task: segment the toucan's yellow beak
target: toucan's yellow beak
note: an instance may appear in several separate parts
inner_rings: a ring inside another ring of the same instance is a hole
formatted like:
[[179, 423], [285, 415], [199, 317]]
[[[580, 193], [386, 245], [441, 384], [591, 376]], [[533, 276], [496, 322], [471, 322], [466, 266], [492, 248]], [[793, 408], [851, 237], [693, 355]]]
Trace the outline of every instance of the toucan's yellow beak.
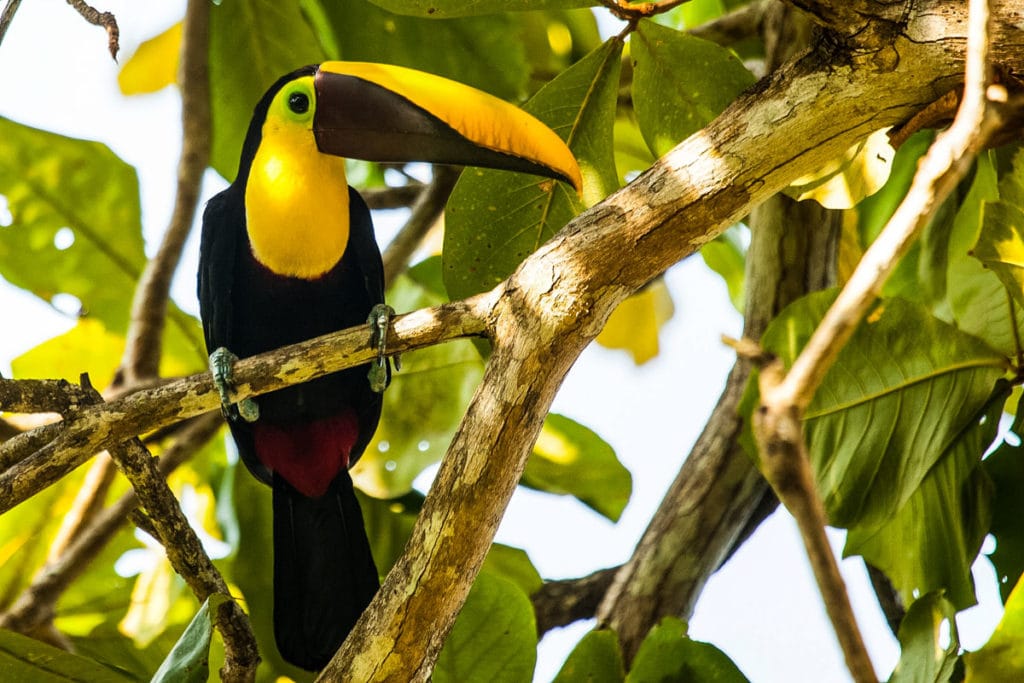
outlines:
[[575, 158], [561, 138], [543, 123], [515, 106], [479, 90], [445, 78], [403, 67], [369, 63], [332, 61], [320, 64], [314, 79], [317, 101], [313, 124], [317, 145], [321, 152], [339, 156], [379, 162], [420, 161], [485, 167], [529, 173], [567, 181], [580, 193], [582, 186], [581, 174]]

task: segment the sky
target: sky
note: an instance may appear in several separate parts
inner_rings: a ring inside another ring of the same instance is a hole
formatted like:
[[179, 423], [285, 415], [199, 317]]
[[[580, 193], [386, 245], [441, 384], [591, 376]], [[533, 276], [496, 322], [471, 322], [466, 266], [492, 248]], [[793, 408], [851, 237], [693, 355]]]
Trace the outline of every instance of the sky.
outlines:
[[[573, 500], [521, 489], [514, 496], [496, 540], [526, 549], [545, 578], [577, 577], [626, 560], [716, 403], [734, 356], [720, 341], [721, 334], [739, 336], [742, 321], [729, 302], [724, 284], [695, 257], [670, 270], [666, 278], [677, 310], [662, 332], [660, 357], [638, 369], [625, 354], [593, 346], [582, 355], [555, 400], [553, 410], [589, 426], [610, 443], [633, 476], [634, 494], [620, 521], [614, 525]], [[102, 141], [139, 171], [147, 253], [153, 254], [171, 215], [180, 132], [180, 104], [177, 92], [170, 88], [152, 95], [124, 98], [116, 88], [117, 66], [110, 59], [103, 30], [87, 24], [64, 2], [23, 2], [0, 50], [0, 116], [66, 135]], [[821, 603], [796, 527], [788, 513], [776, 512], [707, 585], [690, 623], [690, 637], [714, 643], [733, 659], [752, 682], [850, 681]], [[10, 359], [72, 326], [73, 321], [48, 305], [0, 280], [0, 306], [6, 320], [18, 320], [17, 331], [0, 333], [0, 371], [9, 377]], [[886, 678], [898, 659], [898, 646], [881, 617], [859, 558], [840, 563], [879, 677]], [[183, 16], [184, 0], [155, 3], [108, 0], [97, 7], [114, 13], [120, 25], [123, 63], [140, 42], [166, 29]], [[991, 568], [984, 559], [974, 567], [983, 605], [964, 612], [958, 621], [964, 646], [971, 650], [984, 644], [999, 618], [1000, 608]], [[590, 623], [583, 622], [548, 634], [541, 645], [535, 681], [550, 681]], [[185, 310], [196, 313], [195, 284], [198, 242], [195, 230], [174, 283], [173, 296]], [[379, 239], [384, 243], [401, 216], [376, 217]], [[209, 171], [204, 183], [204, 200], [224, 186], [224, 181]], [[841, 552], [843, 533], [830, 530], [834, 548]], [[0, 225], [6, 208], [0, 199]]]

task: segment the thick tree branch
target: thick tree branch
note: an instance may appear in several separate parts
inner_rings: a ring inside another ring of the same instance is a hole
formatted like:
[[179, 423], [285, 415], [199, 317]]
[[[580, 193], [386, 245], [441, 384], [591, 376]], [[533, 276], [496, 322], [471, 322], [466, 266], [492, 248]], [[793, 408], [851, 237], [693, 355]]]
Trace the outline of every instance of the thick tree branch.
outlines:
[[763, 471], [778, 496], [797, 521], [824, 602], [854, 680], [864, 682], [877, 680], [858, 628], [838, 566], [825, 533], [826, 513], [816, 487], [805, 445], [801, 416], [830, 367], [878, 296], [885, 281], [937, 207], [962, 178], [989, 135], [998, 127], [998, 117], [987, 104], [989, 17], [988, 0], [970, 0], [964, 98], [952, 127], [938, 136], [920, 164], [908, 193], [876, 240], [872, 244], [787, 374], [778, 360], [763, 369], [760, 377], [761, 405], [755, 415], [754, 428], [760, 451]]
[[[146, 433], [219, 408], [221, 402], [208, 373], [202, 373], [142, 390], [96, 406], [68, 411], [64, 421], [22, 434], [0, 445], [0, 462], [9, 464], [0, 474], [0, 514], [58, 480], [99, 451], [137, 435]], [[240, 361], [235, 366], [236, 399], [259, 395], [369, 361], [376, 356], [376, 348], [370, 344], [369, 326], [359, 326]], [[488, 295], [395, 317], [388, 339], [388, 352], [399, 353], [457, 338], [479, 335], [485, 330], [484, 320], [493, 302]], [[0, 410], [8, 410], [7, 396], [17, 398], [25, 394], [18, 388], [22, 381], [0, 379]], [[37, 447], [26, 456], [25, 444]]]
[[183, 142], [177, 173], [177, 192], [171, 220], [157, 253], [147, 264], [135, 293], [125, 351], [121, 369], [123, 382], [128, 384], [158, 376], [171, 281], [179, 263], [182, 250], [193, 224], [204, 172], [209, 160], [211, 120], [208, 63], [209, 2], [205, 0], [189, 0], [182, 29], [179, 80], [181, 86]]
[[[565, 371], [617, 303], [652, 277], [690, 253], [806, 170], [815, 169], [873, 131], [906, 118], [958, 80], [963, 59], [955, 40], [935, 40], [935, 35], [956, 35], [955, 16], [936, 28], [934, 15], [927, 26], [909, 25], [910, 36], [924, 32], [931, 40], [897, 39], [893, 49], [900, 59], [882, 61], [850, 55], [834, 63], [823, 62], [820, 54], [807, 55], [745, 94], [705, 129], [682, 143], [633, 183], [581, 215], [534, 253], [500, 289], [491, 335], [496, 348], [482, 383], [446, 456], [415, 527], [408, 552], [395, 565], [372, 604], [321, 678], [325, 680], [425, 680], [478, 568], [540, 426], [540, 419]], [[1007, 20], [1000, 25], [1000, 39], [1019, 47], [1022, 38]], [[828, 117], [807, 115], [813, 111], [829, 111]]]

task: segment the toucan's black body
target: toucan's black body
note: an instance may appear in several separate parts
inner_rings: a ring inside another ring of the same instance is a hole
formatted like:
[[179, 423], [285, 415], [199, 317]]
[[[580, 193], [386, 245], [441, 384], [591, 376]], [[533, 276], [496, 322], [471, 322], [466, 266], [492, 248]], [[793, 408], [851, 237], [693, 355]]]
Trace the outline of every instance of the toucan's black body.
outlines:
[[[251, 425], [234, 414], [228, 421], [242, 460], [254, 475], [273, 487], [274, 529], [274, 618], [276, 643], [284, 659], [309, 670], [323, 669], [376, 592], [380, 584], [348, 470], [343, 467], [323, 497], [307, 498], [279, 475], [269, 471], [257, 456], [254, 442], [262, 424], [297, 425], [344, 411], [354, 412], [359, 433], [348, 456], [348, 466], [358, 459], [375, 431], [381, 413], [382, 395], [371, 390], [367, 378], [367, 366], [360, 366], [259, 397], [260, 419]], [[356, 191], [350, 190], [350, 242], [345, 254], [336, 267], [315, 281], [277, 275], [255, 260], [246, 233], [244, 191], [250, 165], [260, 142], [260, 126], [271, 94], [295, 74], [281, 80], [258, 105], [243, 148], [239, 172], [234, 184], [210, 200], [203, 217], [199, 281], [199, 297], [208, 351], [224, 346], [242, 358], [366, 322], [371, 307], [384, 301], [383, 269], [368, 210]]]
[[[330, 62], [298, 70], [278, 80], [258, 103], [243, 146], [237, 178], [230, 187], [210, 200], [204, 213], [199, 272], [199, 305], [212, 367], [224, 401], [228, 402], [227, 378], [215, 357], [246, 357], [365, 322], [384, 300], [383, 269], [367, 206], [345, 183], [343, 158], [348, 156], [371, 161], [420, 161], [474, 165], [536, 174], [570, 182], [579, 193], [582, 181], [579, 167], [562, 140], [539, 121], [509, 104], [453, 81], [409, 69], [364, 63]], [[323, 669], [380, 587], [348, 468], [360, 457], [373, 435], [381, 413], [381, 394], [372, 391], [367, 364], [256, 398], [257, 411], [225, 409], [241, 458], [252, 473], [273, 488], [275, 640], [284, 659], [309, 670]]]

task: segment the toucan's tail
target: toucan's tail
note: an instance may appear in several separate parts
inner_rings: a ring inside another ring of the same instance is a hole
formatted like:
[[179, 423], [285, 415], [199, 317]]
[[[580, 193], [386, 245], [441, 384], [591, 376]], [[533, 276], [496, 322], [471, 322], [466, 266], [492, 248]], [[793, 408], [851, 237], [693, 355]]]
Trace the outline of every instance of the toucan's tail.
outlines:
[[373, 560], [360, 509], [348, 470], [342, 470], [322, 498], [308, 498], [275, 473], [273, 484], [274, 556], [274, 615], [275, 637], [279, 651], [285, 660], [307, 670], [319, 670], [325, 667], [380, 587], [378, 574]]

